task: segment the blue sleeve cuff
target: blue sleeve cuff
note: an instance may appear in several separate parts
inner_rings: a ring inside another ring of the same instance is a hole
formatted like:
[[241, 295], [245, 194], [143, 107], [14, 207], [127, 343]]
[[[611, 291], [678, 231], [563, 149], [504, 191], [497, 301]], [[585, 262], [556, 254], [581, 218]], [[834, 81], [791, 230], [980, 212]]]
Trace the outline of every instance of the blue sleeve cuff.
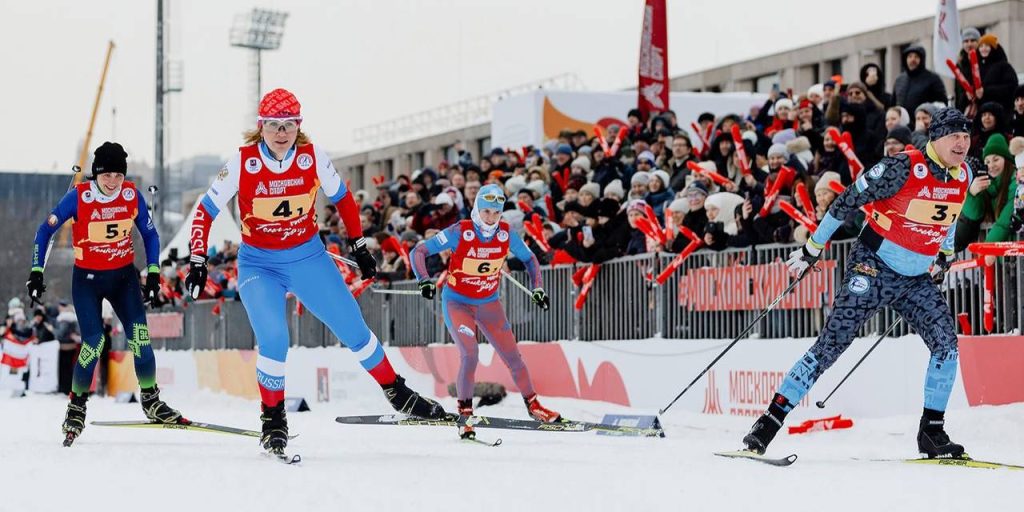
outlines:
[[211, 218], [216, 218], [219, 214], [219, 208], [215, 204], [208, 194], [204, 194], [203, 198], [201, 201], [201, 203], [209, 214], [211, 215]]
[[816, 231], [809, 239], [816, 247], [823, 248], [829, 241], [835, 232], [842, 224], [842, 222], [836, 218], [829, 211], [820, 222]]

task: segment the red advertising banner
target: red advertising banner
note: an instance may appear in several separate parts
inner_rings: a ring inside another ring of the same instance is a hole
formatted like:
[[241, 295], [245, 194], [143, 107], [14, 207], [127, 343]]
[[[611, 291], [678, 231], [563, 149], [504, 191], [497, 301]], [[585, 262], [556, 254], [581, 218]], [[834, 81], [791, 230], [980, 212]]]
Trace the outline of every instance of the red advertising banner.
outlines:
[[173, 338], [179, 338], [183, 336], [183, 331], [184, 315], [180, 312], [168, 312], [166, 313], [148, 313], [146, 314], [150, 338], [156, 339]]
[[659, 113], [669, 109], [669, 88], [667, 34], [666, 0], [646, 0], [645, 5], [641, 36], [638, 76], [638, 108], [646, 117], [653, 113]]
[[1024, 336], [959, 336], [959, 353], [960, 369], [968, 402], [971, 406], [1011, 404], [1024, 401], [1024, 374], [1021, 370], [1024, 366]]
[[[678, 294], [679, 306], [695, 311], [735, 311], [739, 310], [758, 311], [764, 308], [790, 284], [792, 278], [788, 274], [786, 265], [780, 262], [766, 265], [741, 265], [729, 267], [689, 269], [680, 279]], [[811, 271], [801, 284], [782, 300], [776, 309], [815, 309], [831, 304], [834, 288], [836, 262], [832, 260], [822, 260], [817, 264], [821, 271]]]

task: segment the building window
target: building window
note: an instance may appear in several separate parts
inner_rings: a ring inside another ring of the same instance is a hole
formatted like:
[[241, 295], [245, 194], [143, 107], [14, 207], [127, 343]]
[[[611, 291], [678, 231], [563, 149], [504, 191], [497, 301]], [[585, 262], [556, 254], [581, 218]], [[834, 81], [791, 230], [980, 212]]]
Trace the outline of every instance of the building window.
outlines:
[[781, 74], [777, 72], [777, 73], [762, 76], [755, 79], [754, 84], [754, 92], [767, 92], [771, 91], [773, 87], [781, 87], [780, 81], [781, 79]]
[[486, 137], [478, 140], [478, 151], [479, 151], [477, 156], [481, 159], [488, 155], [491, 151], [492, 147], [490, 137]]
[[458, 160], [457, 152], [454, 145], [446, 145], [441, 150], [441, 159], [448, 161], [450, 165]]
[[833, 59], [828, 62], [829, 77], [842, 74], [842, 59]]
[[414, 153], [410, 155], [411, 160], [411, 164], [410, 168], [413, 170], [423, 168], [425, 164], [425, 151], [414, 152]]

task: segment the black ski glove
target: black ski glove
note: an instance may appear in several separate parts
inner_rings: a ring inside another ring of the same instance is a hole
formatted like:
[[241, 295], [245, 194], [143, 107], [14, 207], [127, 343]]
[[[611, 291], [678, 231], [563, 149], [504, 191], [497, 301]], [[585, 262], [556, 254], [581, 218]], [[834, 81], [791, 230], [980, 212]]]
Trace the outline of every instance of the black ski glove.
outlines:
[[418, 286], [421, 294], [424, 298], [429, 300], [433, 299], [436, 293], [436, 286], [433, 280], [429, 279], [426, 279], [419, 281]]
[[147, 274], [145, 282], [142, 286], [143, 302], [151, 307], [157, 307], [159, 304], [160, 278], [160, 274], [158, 270], [154, 270], [155, 266], [151, 268]]
[[948, 260], [945, 253], [940, 252], [934, 261], [930, 273], [932, 282], [940, 286], [944, 281], [946, 275], [952, 263], [952, 262]]
[[186, 294], [194, 300], [198, 299], [206, 285], [208, 276], [207, 263], [207, 257], [203, 255], [195, 254], [190, 257], [189, 271], [186, 277], [185, 284]]
[[46, 289], [43, 272], [40, 270], [31, 270], [30, 276], [26, 284], [26, 288], [28, 289], [30, 300], [34, 303], [41, 304], [41, 298]]
[[366, 247], [366, 242], [364, 237], [353, 239], [349, 239], [350, 246], [352, 247], [352, 255], [358, 264], [361, 275], [363, 279], [371, 279], [375, 277], [377, 273], [377, 262]]
[[531, 297], [531, 301], [546, 311], [549, 309], [550, 304], [550, 300], [548, 296], [545, 291], [541, 288], [537, 288], [532, 291]]

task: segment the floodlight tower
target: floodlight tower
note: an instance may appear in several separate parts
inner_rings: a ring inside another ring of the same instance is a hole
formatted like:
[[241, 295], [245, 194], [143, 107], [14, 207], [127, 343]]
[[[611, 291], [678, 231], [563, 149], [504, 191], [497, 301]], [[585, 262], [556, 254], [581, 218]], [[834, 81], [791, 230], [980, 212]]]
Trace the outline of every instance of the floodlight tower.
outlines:
[[261, 84], [261, 53], [266, 50], [275, 50], [279, 48], [284, 31], [284, 24], [289, 13], [255, 8], [248, 12], [237, 15], [230, 33], [230, 45], [253, 50], [251, 64], [253, 76], [254, 96], [253, 107], [250, 112], [254, 114], [257, 110], [262, 91]]

